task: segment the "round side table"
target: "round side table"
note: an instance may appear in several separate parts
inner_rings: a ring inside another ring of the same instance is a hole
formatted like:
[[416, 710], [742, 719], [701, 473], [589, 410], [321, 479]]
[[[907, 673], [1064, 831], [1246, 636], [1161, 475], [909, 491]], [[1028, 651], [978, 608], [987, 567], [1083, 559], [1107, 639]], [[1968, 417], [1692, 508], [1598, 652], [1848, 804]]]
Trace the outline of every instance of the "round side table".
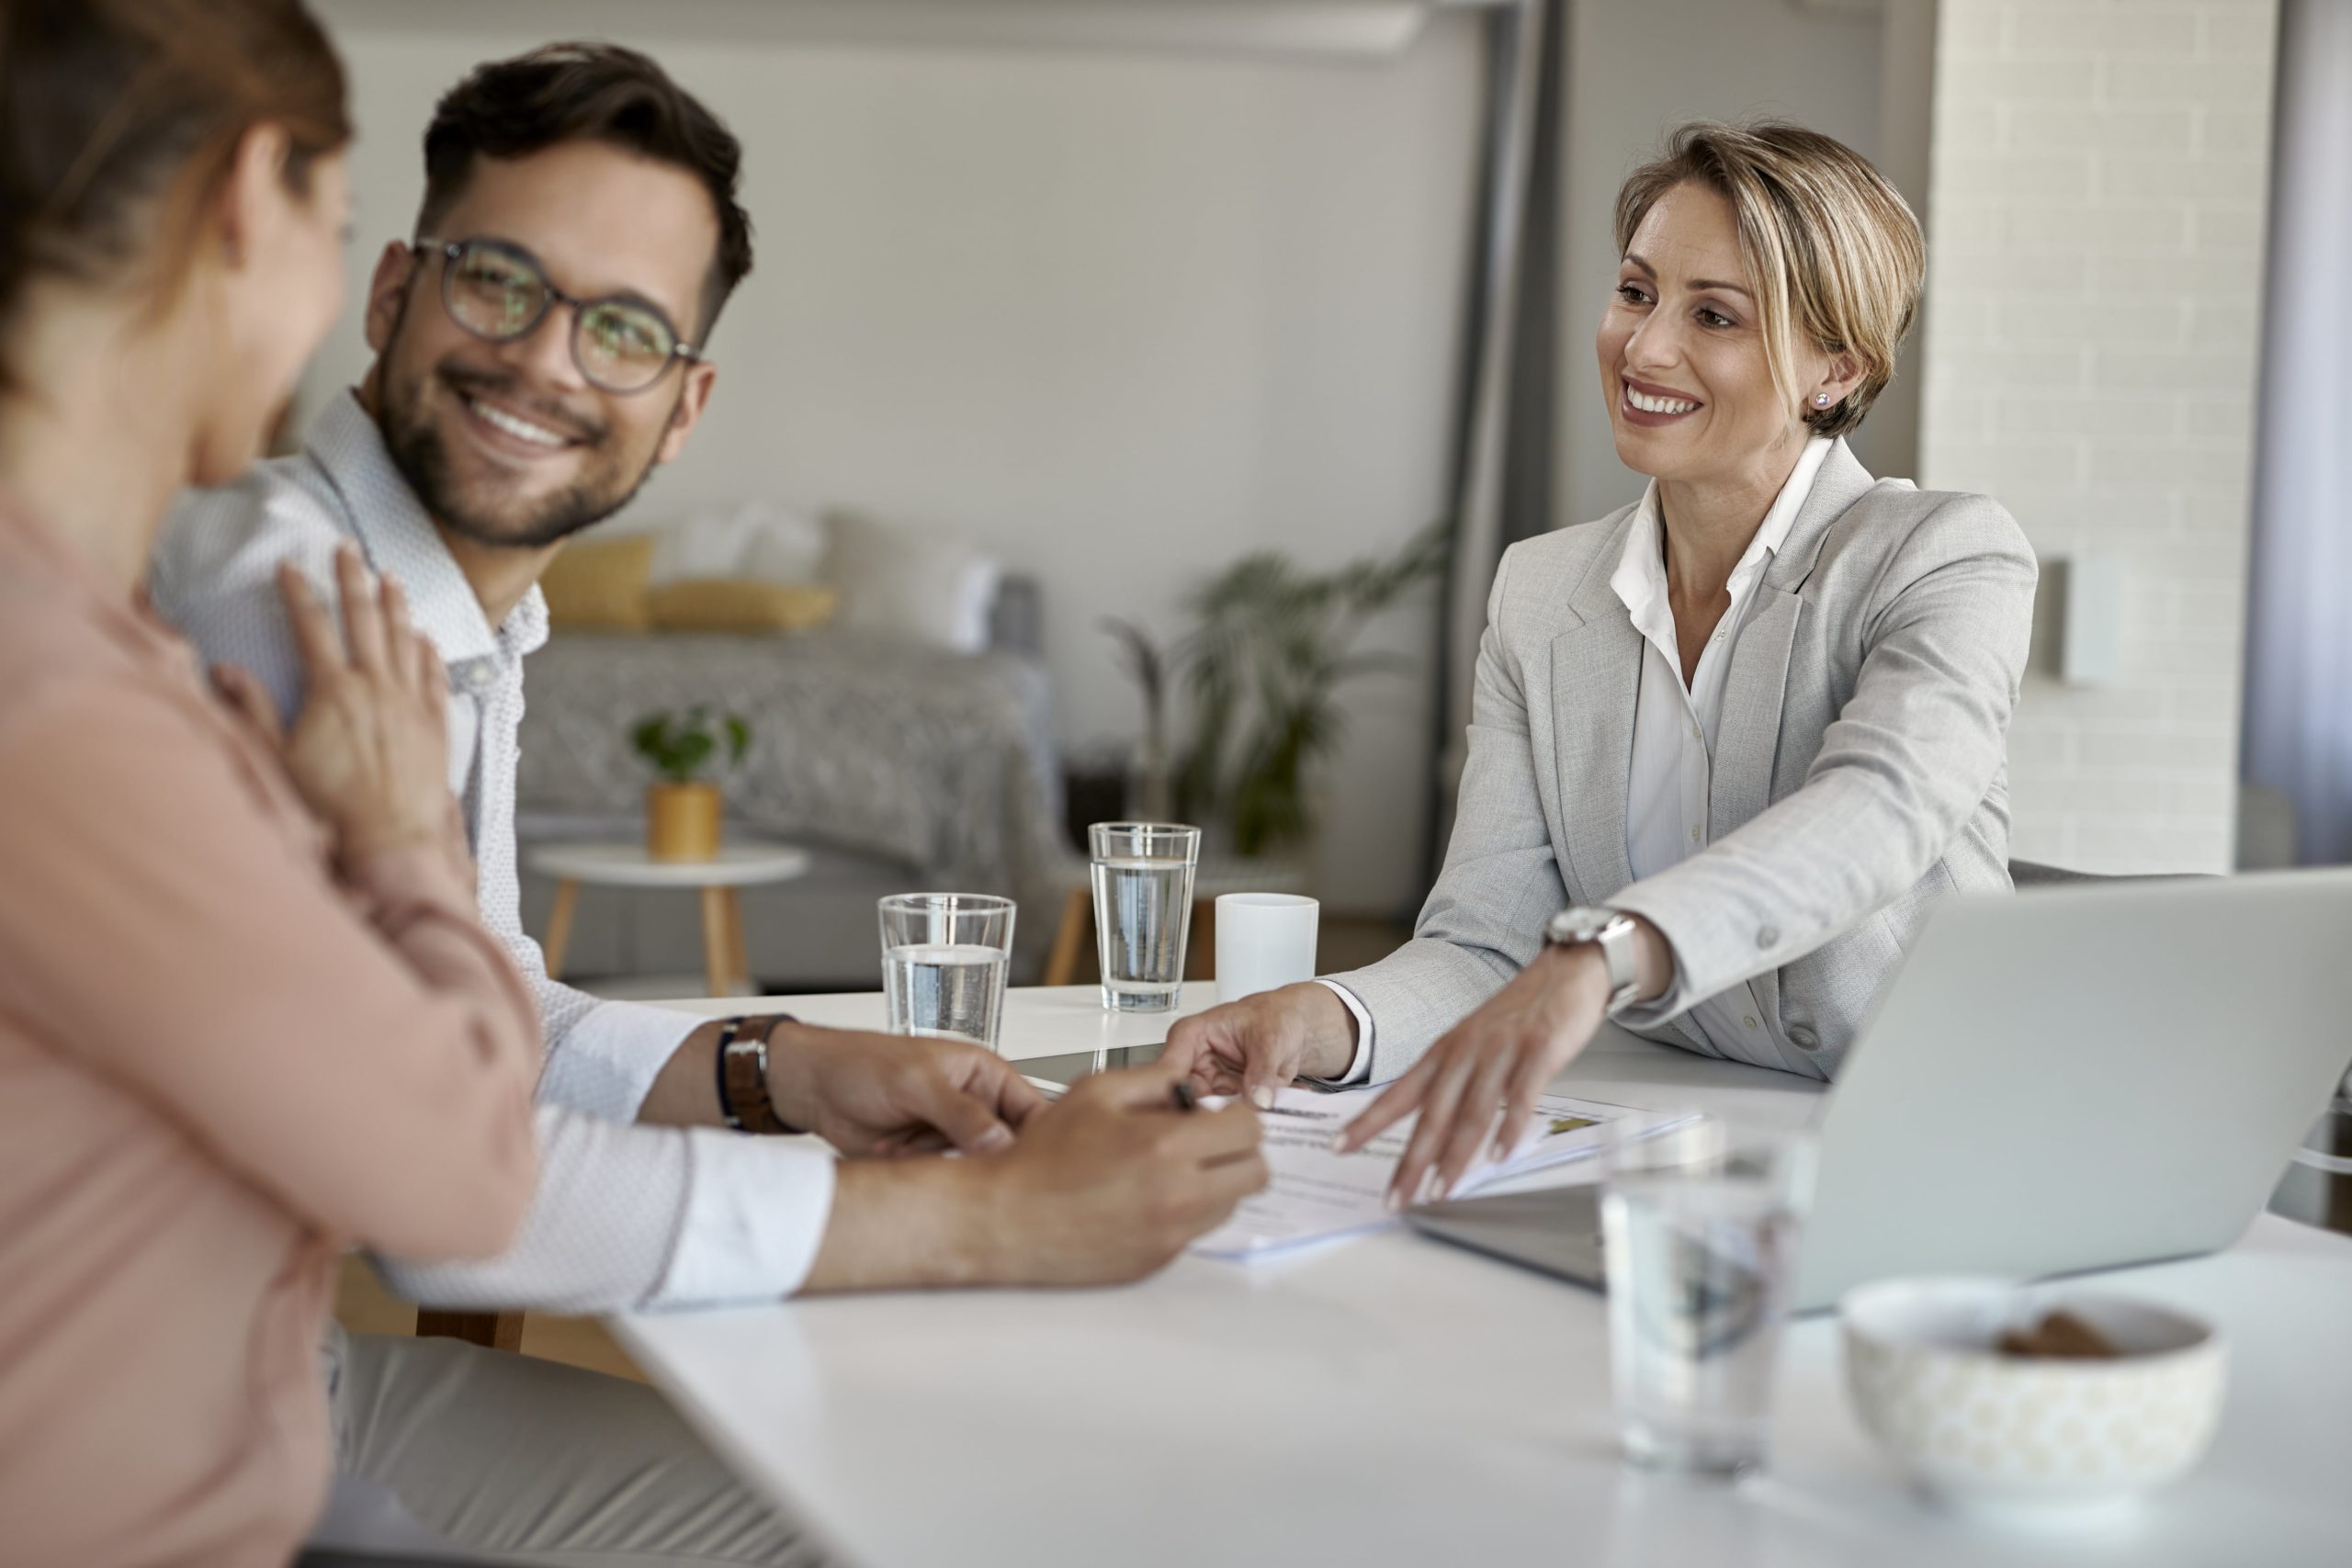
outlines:
[[522, 858], [527, 867], [557, 881], [543, 953], [548, 976], [560, 977], [581, 884], [631, 888], [695, 888], [700, 891], [707, 980], [712, 996], [731, 996], [750, 990], [739, 887], [790, 880], [806, 874], [811, 862], [806, 851], [789, 845], [740, 840], [724, 844], [714, 860], [695, 862], [656, 861], [648, 856], [641, 843], [560, 842], [525, 846]]

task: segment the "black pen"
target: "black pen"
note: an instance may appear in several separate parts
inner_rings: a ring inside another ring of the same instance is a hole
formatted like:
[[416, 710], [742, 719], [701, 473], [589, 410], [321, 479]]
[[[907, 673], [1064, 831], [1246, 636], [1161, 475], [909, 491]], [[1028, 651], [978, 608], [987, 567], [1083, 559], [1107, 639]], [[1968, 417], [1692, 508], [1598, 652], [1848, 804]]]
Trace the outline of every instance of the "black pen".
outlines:
[[1170, 1096], [1175, 1111], [1189, 1113], [1197, 1109], [1198, 1098], [1187, 1079], [1180, 1078], [1170, 1083]]

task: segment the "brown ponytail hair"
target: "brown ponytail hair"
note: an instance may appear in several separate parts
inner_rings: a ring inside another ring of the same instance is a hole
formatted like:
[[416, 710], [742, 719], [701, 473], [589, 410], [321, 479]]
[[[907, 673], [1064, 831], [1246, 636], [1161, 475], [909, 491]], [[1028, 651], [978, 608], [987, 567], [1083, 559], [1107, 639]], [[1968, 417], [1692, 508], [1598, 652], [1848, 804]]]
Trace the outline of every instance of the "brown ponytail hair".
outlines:
[[140, 288], [164, 304], [175, 298], [200, 235], [203, 212], [226, 179], [243, 137], [257, 125], [277, 125], [288, 136], [288, 186], [306, 196], [312, 164], [350, 140], [343, 68], [320, 25], [300, 0], [0, 0], [0, 345], [5, 345], [29, 284], [47, 276]]

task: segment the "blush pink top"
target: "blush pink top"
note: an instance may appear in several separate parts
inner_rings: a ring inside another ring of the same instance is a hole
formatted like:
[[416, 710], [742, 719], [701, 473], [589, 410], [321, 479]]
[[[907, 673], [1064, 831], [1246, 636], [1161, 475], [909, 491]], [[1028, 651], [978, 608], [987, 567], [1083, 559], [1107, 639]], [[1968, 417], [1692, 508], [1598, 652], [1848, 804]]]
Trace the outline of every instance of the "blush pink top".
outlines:
[[453, 845], [407, 848], [339, 868], [266, 742], [209, 696], [185, 643], [0, 494], [0, 1562], [49, 1564], [283, 1563], [299, 1547], [322, 1500], [331, 1458], [319, 1353], [337, 1251], [355, 1242], [411, 1257], [478, 1257], [498, 1252], [521, 1221], [535, 1175], [529, 1101], [539, 1053], [532, 1002], [498, 944], [475, 923], [471, 883]]

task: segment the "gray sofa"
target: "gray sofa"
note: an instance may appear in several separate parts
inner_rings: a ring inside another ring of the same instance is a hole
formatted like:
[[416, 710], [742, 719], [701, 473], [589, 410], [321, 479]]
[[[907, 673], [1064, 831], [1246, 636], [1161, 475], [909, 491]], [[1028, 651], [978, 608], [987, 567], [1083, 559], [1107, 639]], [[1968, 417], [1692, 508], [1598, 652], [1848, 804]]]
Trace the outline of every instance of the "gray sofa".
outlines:
[[[526, 851], [534, 840], [639, 838], [648, 772], [627, 745], [629, 723], [646, 712], [702, 703], [742, 714], [753, 729], [746, 762], [723, 780], [731, 832], [801, 844], [814, 859], [806, 877], [743, 891], [745, 941], [752, 975], [776, 989], [872, 988], [880, 983], [874, 900], [886, 892], [936, 888], [1005, 894], [1021, 901], [1013, 977], [1035, 976], [1065, 890], [1080, 873], [1061, 836], [1059, 766], [1047, 682], [1038, 654], [1039, 606], [1035, 582], [1013, 577], [999, 591], [989, 651], [965, 656], [834, 627], [785, 637], [559, 633], [529, 662], [518, 774], [517, 832]], [[585, 888], [579, 901], [566, 969], [571, 976], [690, 975], [701, 968], [699, 919], [695, 894]], [[553, 885], [526, 871], [522, 903], [526, 930], [544, 931]]]

